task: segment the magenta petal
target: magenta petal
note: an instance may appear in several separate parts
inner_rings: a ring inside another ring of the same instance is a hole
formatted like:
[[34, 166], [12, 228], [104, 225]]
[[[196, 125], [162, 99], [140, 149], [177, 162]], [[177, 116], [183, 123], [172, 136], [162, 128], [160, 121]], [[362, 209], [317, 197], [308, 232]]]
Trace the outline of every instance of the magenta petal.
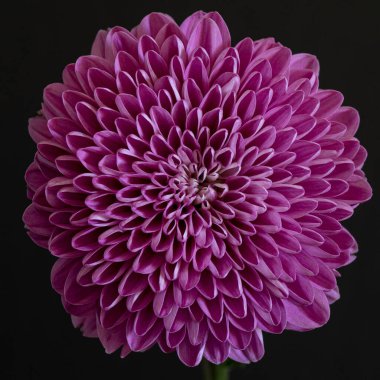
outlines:
[[192, 345], [187, 337], [185, 336], [184, 340], [181, 342], [177, 348], [177, 353], [181, 361], [188, 366], [193, 367], [193, 366], [197, 366], [200, 362], [202, 358], [203, 352], [205, 347], [205, 343], [203, 343], [196, 345]]
[[223, 37], [217, 23], [210, 18], [202, 18], [197, 24], [194, 29], [189, 36], [187, 47], [187, 53], [190, 55], [196, 48], [201, 47], [205, 48], [211, 58], [214, 59], [219, 52], [229, 45], [227, 45], [228, 41], [223, 40]]
[[339, 108], [343, 101], [343, 96], [340, 92], [329, 90], [325, 90], [327, 91], [322, 91], [318, 92], [315, 96], [320, 101], [320, 105], [318, 110], [314, 116], [325, 118], [332, 114]]
[[330, 311], [328, 302], [326, 296], [323, 291], [319, 291], [315, 290], [315, 297], [313, 303], [307, 306], [298, 306], [287, 301], [284, 302], [286, 310], [288, 322], [288, 327], [293, 330], [300, 331], [304, 331], [319, 327], [326, 323], [328, 320], [330, 315]]
[[107, 34], [108, 33], [104, 30], [100, 30], [97, 34], [93, 43], [91, 50], [91, 54], [96, 55], [101, 57], [105, 57], [105, 42]]
[[155, 12], [146, 16], [142, 19], [140, 23], [132, 32], [138, 37], [140, 37], [145, 34], [155, 37], [161, 28], [165, 25], [169, 23], [175, 22], [169, 15], [157, 12]]
[[258, 361], [263, 357], [264, 353], [264, 349], [262, 332], [260, 330], [256, 330], [255, 333], [252, 334], [252, 338], [249, 346], [247, 347], [246, 352], [249, 356], [249, 357], [253, 362], [257, 362]]
[[222, 343], [217, 340], [211, 335], [209, 335], [207, 339], [207, 341], [205, 347], [204, 355], [207, 360], [217, 365], [222, 363], [228, 358], [230, 351], [230, 347], [229, 343], [225, 342]]
[[347, 126], [347, 137], [350, 137], [354, 136], [359, 126], [360, 119], [359, 116], [358, 112], [354, 108], [348, 107], [342, 107], [336, 111], [331, 117], [332, 120], [339, 122]]
[[200, 307], [204, 312], [213, 322], [218, 323], [222, 320], [223, 316], [223, 305], [222, 298], [219, 296], [214, 299], [210, 300], [200, 298], [197, 300]]
[[141, 336], [137, 335], [131, 325], [131, 319], [127, 324], [127, 331], [126, 335], [128, 344], [132, 350], [137, 352], [146, 350], [151, 347], [155, 344], [163, 329], [162, 322], [157, 320], [147, 333]]
[[[34, 117], [29, 119], [28, 130], [29, 128], [29, 133], [34, 142], [39, 143], [39, 142], [44, 140], [48, 140], [51, 138], [51, 134], [49, 132], [48, 125], [46, 119], [42, 117]], [[71, 122], [71, 123], [75, 125], [75, 124]]]
[[197, 11], [183, 21], [180, 27], [183, 33], [188, 37], [189, 37], [195, 27], [198, 23], [206, 14], [205, 12], [201, 11]]
[[43, 105], [46, 116], [50, 118], [57, 116], [66, 116], [67, 114], [62, 100], [63, 94], [68, 88], [64, 84], [55, 83], [47, 86], [44, 90], [44, 103]]
[[215, 323], [209, 319], [207, 320], [208, 324], [213, 336], [219, 341], [221, 342], [225, 342], [228, 338], [229, 334], [229, 318], [225, 317], [219, 323]]
[[119, 294], [122, 296], [128, 296], [145, 289], [147, 286], [147, 280], [146, 276], [132, 272], [127, 272], [121, 280], [119, 284]]
[[118, 332], [113, 334], [112, 334], [102, 327], [100, 323], [98, 323], [97, 326], [97, 333], [100, 340], [104, 347], [105, 347], [106, 353], [111, 353], [115, 351], [121, 347], [124, 343], [123, 335]]
[[238, 298], [242, 293], [243, 292], [242, 285], [240, 278], [236, 270], [231, 270], [227, 276], [225, 278], [216, 280], [216, 285], [219, 291], [228, 296], [234, 298]]
[[173, 308], [174, 302], [173, 293], [171, 288], [169, 288], [169, 289], [158, 292], [154, 297], [153, 305], [154, 313], [159, 317], [165, 317], [169, 315]]
[[230, 326], [230, 331], [229, 338], [228, 340], [232, 347], [233, 347], [240, 350], [244, 350], [249, 344], [251, 340], [252, 334], [238, 329], [233, 326]]
[[217, 295], [217, 289], [215, 284], [215, 280], [210, 272], [206, 271], [204, 271], [201, 276], [201, 278], [197, 286], [197, 289], [204, 297], [208, 299], [212, 299], [216, 297]]
[[260, 56], [263, 58], [268, 59], [272, 69], [272, 73], [273, 77], [283, 74], [288, 68], [290, 62], [291, 56], [291, 50], [283, 47], [274, 47], [276, 48], [269, 49]]
[[318, 74], [319, 70], [319, 63], [316, 57], [310, 54], [300, 53], [302, 54], [296, 54], [292, 56], [290, 64], [292, 70], [303, 69], [307, 69], [311, 70], [316, 74]]
[[134, 330], [138, 336], [144, 336], [151, 329], [155, 323], [157, 319], [157, 318], [154, 314], [150, 308], [145, 308], [136, 313], [135, 321], [134, 326]]
[[169, 332], [168, 331], [166, 340], [169, 347], [175, 348], [175, 347], [179, 346], [184, 339], [187, 332], [185, 327], [184, 325], [181, 329], [175, 332]]

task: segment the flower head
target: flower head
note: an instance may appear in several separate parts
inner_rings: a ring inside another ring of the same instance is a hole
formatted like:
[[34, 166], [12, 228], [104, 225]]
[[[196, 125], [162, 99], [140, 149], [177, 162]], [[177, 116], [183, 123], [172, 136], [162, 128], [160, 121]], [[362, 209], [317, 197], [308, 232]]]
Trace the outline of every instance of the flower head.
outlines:
[[303, 331], [317, 328], [328, 321], [331, 303], [339, 297], [336, 279], [337, 269], [353, 261], [357, 246], [354, 239], [340, 222], [351, 216], [355, 207], [370, 198], [371, 190], [361, 169], [367, 153], [354, 136], [359, 124], [357, 110], [342, 105], [343, 97], [338, 91], [318, 89], [319, 64], [315, 56], [294, 53], [271, 38], [255, 41], [247, 37], [232, 48], [228, 28], [218, 13], [197, 12], [178, 26], [171, 17], [158, 13], [148, 14], [132, 32], [118, 26], [98, 33], [89, 56], [83, 56], [64, 69], [62, 82], [45, 87], [41, 116], [30, 118], [29, 131], [37, 146], [37, 153], [26, 174], [29, 196], [32, 202], [25, 212], [24, 220], [31, 238], [58, 258], [52, 270], [52, 285], [61, 296], [64, 307], [86, 336], [98, 337], [108, 353], [120, 349], [122, 357], [133, 351], [144, 351], [157, 343], [164, 352], [177, 351], [179, 358], [189, 366], [198, 365], [202, 357], [217, 364], [229, 358], [244, 363], [260, 360], [264, 353], [262, 332], [280, 333], [285, 329]]

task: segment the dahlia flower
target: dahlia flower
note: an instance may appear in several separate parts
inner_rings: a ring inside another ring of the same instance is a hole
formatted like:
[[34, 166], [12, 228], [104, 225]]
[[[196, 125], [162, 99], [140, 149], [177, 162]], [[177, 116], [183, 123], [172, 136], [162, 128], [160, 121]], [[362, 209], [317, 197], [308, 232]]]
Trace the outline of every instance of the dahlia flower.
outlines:
[[123, 358], [133, 351], [145, 351], [157, 343], [163, 352], [176, 351], [180, 360], [188, 366], [197, 366], [203, 358], [217, 365], [229, 359], [242, 363], [257, 362], [264, 355], [263, 332], [279, 334], [286, 329], [304, 331], [322, 326], [329, 318], [331, 303], [338, 299], [337, 270], [354, 260], [358, 244], [340, 222], [351, 216], [356, 206], [370, 198], [371, 189], [362, 170], [367, 153], [354, 136], [359, 124], [358, 111], [342, 105], [343, 97], [338, 91], [318, 89], [319, 63], [313, 55], [295, 54], [272, 38], [255, 41], [248, 37], [232, 47], [228, 28], [219, 13], [198, 11], [179, 25], [168, 15], [153, 12], [131, 31], [119, 27], [98, 31], [90, 53], [64, 68], [62, 82], [48, 85], [44, 90], [42, 112], [29, 120], [29, 133], [37, 145], [37, 153], [26, 174], [30, 204], [23, 217], [31, 239], [57, 257], [51, 273], [52, 286], [60, 294], [64, 308], [86, 337], [98, 337], [108, 354], [118, 350]]

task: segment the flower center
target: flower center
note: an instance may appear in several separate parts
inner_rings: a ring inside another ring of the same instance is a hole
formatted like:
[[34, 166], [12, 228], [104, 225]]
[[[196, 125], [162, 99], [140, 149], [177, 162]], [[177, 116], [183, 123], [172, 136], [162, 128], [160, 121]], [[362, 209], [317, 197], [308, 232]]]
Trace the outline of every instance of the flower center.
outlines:
[[187, 205], [191, 204], [196, 205], [203, 205], [208, 208], [210, 202], [219, 197], [226, 187], [227, 186], [218, 181], [220, 165], [218, 164], [209, 169], [196, 163], [191, 163], [187, 165], [181, 163], [178, 167], [178, 173], [171, 181], [170, 185], [175, 191], [175, 198], [177, 201]]

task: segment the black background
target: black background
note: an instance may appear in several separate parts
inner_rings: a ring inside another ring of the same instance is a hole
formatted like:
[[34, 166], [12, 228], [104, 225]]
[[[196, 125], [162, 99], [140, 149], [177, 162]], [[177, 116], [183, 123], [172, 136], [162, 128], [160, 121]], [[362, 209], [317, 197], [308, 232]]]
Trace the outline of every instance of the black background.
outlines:
[[364, 169], [375, 192], [373, 200], [358, 208], [354, 216], [345, 224], [356, 237], [360, 247], [357, 262], [342, 270], [343, 277], [339, 281], [342, 297], [332, 308], [331, 320], [324, 328], [308, 333], [285, 332], [282, 336], [265, 334], [266, 355], [261, 362], [233, 372], [232, 379], [380, 379], [379, 348], [379, 244], [379, 199], [375, 196], [379, 185], [379, 153], [380, 149], [379, 94], [380, 47], [379, 12], [375, 7], [376, 1], [226, 1], [109, 1], [60, 1], [3, 1], [1, 12], [1, 42], [0, 47], [1, 173], [2, 205], [0, 222], [1, 242], [1, 315], [6, 319], [1, 325], [1, 345], [7, 353], [1, 366], [2, 379], [167, 379], [201, 379], [200, 368], [190, 369], [182, 365], [174, 354], [165, 356], [157, 349], [120, 359], [117, 354], [106, 355], [98, 341], [81, 337], [80, 332], [72, 327], [69, 317], [63, 310], [59, 298], [50, 287], [50, 269], [54, 260], [47, 252], [35, 246], [24, 233], [21, 215], [27, 204], [23, 174], [36, 149], [27, 133], [27, 119], [39, 109], [44, 86], [59, 79], [64, 65], [87, 53], [98, 29], [116, 25], [132, 28], [148, 13], [156, 10], [169, 13], [179, 22], [198, 9], [219, 11], [229, 25], [234, 44], [248, 35], [255, 39], [272, 36], [296, 52], [308, 52], [318, 55], [321, 65], [320, 87], [339, 89], [345, 96], [345, 104], [355, 106], [360, 112], [362, 122], [357, 135], [370, 154]]

